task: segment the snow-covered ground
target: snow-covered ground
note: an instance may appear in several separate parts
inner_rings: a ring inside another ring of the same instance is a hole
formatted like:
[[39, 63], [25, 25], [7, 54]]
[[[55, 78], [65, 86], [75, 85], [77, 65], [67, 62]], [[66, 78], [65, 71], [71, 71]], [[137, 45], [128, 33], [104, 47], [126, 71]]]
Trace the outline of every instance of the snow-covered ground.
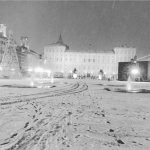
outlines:
[[[126, 82], [111, 81], [113, 82], [94, 80], [79, 80], [55, 79], [53, 83], [49, 80], [34, 81], [34, 86], [29, 78], [25, 80], [0, 80], [0, 150], [79, 150], [146, 150], [150, 149], [150, 93], [125, 93], [109, 91], [105, 90], [105, 88], [126, 88]], [[136, 89], [141, 88], [150, 89], [150, 83], [132, 83], [132, 88]]]

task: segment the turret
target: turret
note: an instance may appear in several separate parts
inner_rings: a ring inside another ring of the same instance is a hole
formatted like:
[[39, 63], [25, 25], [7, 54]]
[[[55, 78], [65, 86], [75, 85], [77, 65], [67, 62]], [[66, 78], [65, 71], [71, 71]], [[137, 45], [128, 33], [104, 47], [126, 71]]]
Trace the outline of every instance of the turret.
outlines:
[[63, 44], [63, 42], [61, 34], [60, 35], [58, 40], [57, 43], [62, 44]]

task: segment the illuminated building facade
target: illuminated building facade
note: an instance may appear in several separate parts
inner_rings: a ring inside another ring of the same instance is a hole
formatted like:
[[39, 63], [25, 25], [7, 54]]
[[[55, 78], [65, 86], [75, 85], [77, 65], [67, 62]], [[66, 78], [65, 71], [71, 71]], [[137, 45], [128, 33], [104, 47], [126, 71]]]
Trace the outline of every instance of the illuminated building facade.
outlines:
[[22, 74], [26, 76], [28, 73], [28, 69], [31, 68], [33, 69], [39, 66], [40, 64], [40, 55], [34, 51], [29, 48], [28, 39], [28, 37], [21, 37], [21, 45], [16, 47], [17, 54], [20, 68]]
[[136, 55], [136, 48], [128, 47], [117, 47], [112, 50], [105, 51], [101, 51], [95, 52], [97, 51], [90, 52], [86, 52], [82, 51], [78, 52], [77, 51], [69, 50], [69, 46], [65, 45], [63, 41], [61, 35], [60, 36], [58, 42], [48, 45], [44, 47], [44, 62], [45, 66], [53, 72], [71, 73], [74, 68], [76, 68], [78, 72], [78, 74], [86, 74], [88, 73], [94, 75], [98, 75], [98, 74], [101, 68], [103, 70], [105, 75], [107, 76], [118, 75], [118, 62], [122, 62], [129, 61]]
[[21, 45], [17, 44], [10, 32], [8, 36], [6, 34], [6, 27], [3, 27], [5, 26], [1, 24], [0, 27], [0, 76], [1, 78], [5, 77], [10, 78], [16, 78], [20, 77], [25, 76], [28, 74], [28, 68], [33, 68], [38, 67], [41, 61], [40, 59], [40, 55], [34, 51], [29, 48], [29, 44], [28, 39], [27, 37], [21, 37]]

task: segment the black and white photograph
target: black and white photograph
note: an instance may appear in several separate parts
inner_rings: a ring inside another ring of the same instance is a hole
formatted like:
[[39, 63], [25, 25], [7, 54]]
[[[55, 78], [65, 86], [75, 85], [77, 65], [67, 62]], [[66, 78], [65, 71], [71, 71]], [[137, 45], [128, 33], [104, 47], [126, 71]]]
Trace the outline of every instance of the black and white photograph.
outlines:
[[98, 0], [100, 1], [73, 0], [0, 0], [0, 150], [150, 150], [150, 1], [134, 0]]

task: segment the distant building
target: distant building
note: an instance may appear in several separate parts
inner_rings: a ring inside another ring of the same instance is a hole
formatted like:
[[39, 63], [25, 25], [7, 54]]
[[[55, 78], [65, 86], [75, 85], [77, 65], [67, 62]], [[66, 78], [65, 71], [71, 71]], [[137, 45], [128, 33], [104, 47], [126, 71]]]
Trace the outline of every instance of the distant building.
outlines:
[[33, 69], [39, 66], [40, 64], [40, 54], [37, 53], [29, 48], [28, 41], [28, 37], [21, 37], [21, 45], [16, 47], [17, 57], [18, 55], [19, 64], [22, 74], [24, 74], [24, 75], [28, 74], [28, 69], [32, 68]]
[[[28, 37], [21, 37], [21, 43], [20, 45], [16, 43], [16, 42], [13, 38], [13, 36], [11, 32], [10, 31], [8, 37], [6, 34], [6, 26], [5, 26], [1, 24], [0, 27], [0, 77], [2, 77], [6, 76], [11, 78], [15, 73], [15, 71], [20, 72], [19, 74], [23, 75], [21, 76], [26, 76], [28, 73], [28, 69], [30, 68], [34, 68], [39, 66], [41, 60], [40, 59], [40, 55], [34, 51], [29, 48], [29, 44]], [[7, 50], [10, 48], [10, 51]], [[15, 63], [16, 65], [13, 64]]]
[[78, 74], [85, 74], [89, 73], [90, 74], [97, 75], [101, 68], [103, 70], [105, 75], [108, 76], [114, 75], [118, 75], [118, 62], [130, 61], [136, 54], [136, 48], [128, 47], [117, 47], [112, 50], [104, 51], [97, 51], [87, 52], [82, 50], [79, 52], [71, 50], [70, 50], [68, 45], [64, 44], [64, 43], [60, 34], [59, 40], [55, 43], [53, 43], [44, 47], [44, 63], [47, 68], [54, 72], [70, 73], [72, 72], [74, 68], [76, 68], [78, 72]]

